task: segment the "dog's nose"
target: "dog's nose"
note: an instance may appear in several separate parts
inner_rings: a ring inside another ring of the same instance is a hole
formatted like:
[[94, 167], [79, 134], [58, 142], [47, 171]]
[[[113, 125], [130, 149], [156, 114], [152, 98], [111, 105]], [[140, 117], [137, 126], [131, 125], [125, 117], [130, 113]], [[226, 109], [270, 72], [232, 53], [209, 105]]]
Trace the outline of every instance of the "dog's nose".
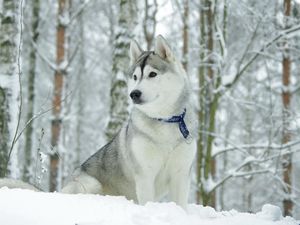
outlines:
[[139, 101], [142, 94], [142, 92], [138, 90], [133, 90], [130, 94], [130, 96], [134, 102], [138, 102]]

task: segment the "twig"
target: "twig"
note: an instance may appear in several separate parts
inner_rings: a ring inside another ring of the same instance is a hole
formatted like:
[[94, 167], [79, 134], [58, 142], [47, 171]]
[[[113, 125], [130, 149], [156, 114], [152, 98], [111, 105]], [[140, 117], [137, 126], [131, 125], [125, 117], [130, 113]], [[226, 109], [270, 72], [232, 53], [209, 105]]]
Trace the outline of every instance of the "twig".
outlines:
[[[239, 70], [234, 79], [232, 82], [226, 85], [224, 86], [228, 88], [229, 88], [233, 86], [241, 76], [246, 70], [258, 57], [263, 52], [271, 46], [277, 41], [289, 34], [293, 33], [300, 30], [300, 24], [289, 29], [287, 29], [282, 32], [262, 47], [260, 49], [246, 64], [241, 70]], [[244, 58], [243, 56], [242, 60]]]
[[41, 131], [41, 135], [39, 139], [39, 143], [37, 151], [36, 160], [35, 171], [35, 175], [34, 179], [36, 185], [37, 184], [36, 180], [37, 176], [37, 168], [38, 156], [40, 152], [41, 147], [41, 143], [44, 136], [44, 128], [42, 128]]
[[[259, 149], [264, 148], [280, 150], [284, 149], [289, 148], [298, 144], [300, 144], [300, 140], [293, 142], [291, 142], [286, 144], [278, 145], [263, 145], [255, 144], [237, 146], [240, 148], [238, 149]], [[215, 157], [220, 154], [230, 151], [236, 150], [238, 148], [234, 147], [231, 147], [227, 148], [213, 152], [213, 157]]]
[[53, 109], [54, 108], [50, 108], [46, 110], [39, 113], [35, 115], [29, 120], [27, 121], [25, 125], [22, 129], [18, 134], [15, 141], [17, 142], [20, 137], [22, 134], [31, 123], [36, 119], [42, 115], [45, 114]]
[[[238, 73], [236, 75], [234, 79], [231, 83], [224, 85], [228, 88], [231, 88], [237, 81], [242, 74], [250, 64], [248, 63], [240, 70], [241, 65], [243, 62], [250, 48], [250, 47], [254, 41], [255, 38], [260, 24], [261, 24], [262, 20], [262, 18], [260, 18], [260, 20], [257, 24], [250, 40], [250, 41], [246, 47], [246, 48], [243, 54], [241, 59], [239, 60], [238, 69], [237, 68]], [[251, 60], [250, 61], [252, 64]]]
[[39, 56], [42, 60], [43, 61], [49, 66], [49, 68], [53, 70], [53, 71], [57, 71], [57, 66], [52, 63], [51, 62], [49, 59], [44, 56], [43, 55], [39, 50], [39, 49], [36, 44], [33, 40], [31, 40], [32, 44]]
[[70, 19], [68, 24], [66, 24], [67, 26], [71, 24], [75, 19], [75, 18], [81, 14], [91, 1], [89, 0], [87, 0], [78, 7], [77, 11], [75, 11], [75, 12]]
[[[234, 146], [235, 149], [243, 153], [244, 154], [249, 156], [249, 153], [247, 151], [240, 147], [239, 146], [228, 139], [219, 135], [215, 133], [210, 132], [202, 130], [198, 131], [203, 134], [209, 135], [214, 137], [216, 138], [223, 139], [221, 140], [225, 141], [231, 145]], [[212, 157], [215, 157], [216, 155], [217, 154], [212, 154]]]
[[[234, 169], [233, 172], [231, 172], [216, 183], [211, 189], [207, 190], [207, 193], [211, 193], [213, 191], [228, 180], [229, 179], [233, 177], [239, 177], [243, 176], [251, 175], [255, 174], [255, 171], [249, 171], [248, 173], [244, 173], [244, 175], [242, 173], [238, 173], [241, 169], [250, 164], [259, 164], [263, 163], [267, 161], [273, 160], [273, 159], [282, 157], [282, 156], [291, 154], [300, 151], [300, 149], [297, 149], [293, 151], [284, 151], [266, 158], [258, 159], [254, 158], [254, 157], [250, 159], [246, 159], [243, 163]], [[267, 169], [263, 170], [257, 170], [258, 173], [274, 173], [274, 171], [270, 169]]]
[[[27, 121], [25, 125], [19, 133], [18, 134], [19, 127], [19, 125], [17, 130], [16, 128], [16, 130], [13, 141], [12, 146], [10, 150], [10, 153], [8, 157], [7, 162], [6, 169], [10, 160], [11, 153], [13, 149], [13, 145], [18, 141], [20, 137], [24, 132], [29, 125], [33, 121], [42, 115], [45, 114], [50, 111], [53, 110], [54, 107], [50, 107], [52, 108], [49, 108], [41, 112], [34, 116], [29, 120]], [[62, 102], [63, 102], [72, 94], [70, 93], [64, 97], [61, 101]]]

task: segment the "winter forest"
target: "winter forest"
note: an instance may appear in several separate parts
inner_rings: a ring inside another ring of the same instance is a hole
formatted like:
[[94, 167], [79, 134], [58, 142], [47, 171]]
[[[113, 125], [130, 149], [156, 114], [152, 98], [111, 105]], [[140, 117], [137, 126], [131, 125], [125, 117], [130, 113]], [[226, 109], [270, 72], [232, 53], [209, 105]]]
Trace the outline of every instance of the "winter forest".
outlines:
[[64, 182], [80, 164], [110, 140], [119, 130], [129, 113], [129, 105], [126, 82], [129, 59], [128, 53], [130, 41], [135, 38], [146, 50], [152, 49], [156, 35], [162, 34], [168, 41], [176, 55], [180, 59], [191, 81], [199, 123], [197, 142], [197, 154], [193, 168], [189, 202], [211, 206], [218, 210], [234, 209], [246, 212], [257, 212], [264, 204], [269, 203], [281, 207], [283, 214], [300, 219], [300, 0], [99, 0], [0, 0], [0, 177], [16, 178], [35, 185], [43, 190], [52, 192], [60, 189]]

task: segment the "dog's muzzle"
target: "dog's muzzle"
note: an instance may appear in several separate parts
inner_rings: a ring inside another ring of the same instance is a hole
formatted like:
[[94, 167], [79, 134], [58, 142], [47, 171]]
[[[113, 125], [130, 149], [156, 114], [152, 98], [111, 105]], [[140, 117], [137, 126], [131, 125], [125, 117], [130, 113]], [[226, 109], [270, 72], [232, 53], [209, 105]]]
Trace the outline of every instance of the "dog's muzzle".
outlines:
[[142, 102], [141, 99], [142, 92], [138, 90], [133, 90], [130, 94], [131, 99], [132, 99], [135, 104], [140, 104]]

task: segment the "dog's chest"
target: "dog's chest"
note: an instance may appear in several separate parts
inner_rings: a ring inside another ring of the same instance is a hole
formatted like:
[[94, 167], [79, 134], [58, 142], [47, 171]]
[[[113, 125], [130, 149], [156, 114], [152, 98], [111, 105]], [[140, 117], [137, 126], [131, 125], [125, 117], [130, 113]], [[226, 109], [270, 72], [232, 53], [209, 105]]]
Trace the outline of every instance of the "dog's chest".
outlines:
[[[161, 170], [161, 172], [165, 172], [164, 169], [167, 168], [167, 163], [175, 156], [176, 158], [176, 151], [180, 151], [180, 146], [183, 146], [188, 141], [183, 136], [180, 130], [178, 123], [167, 123], [163, 121], [159, 121], [154, 119], [135, 119], [131, 125], [132, 129], [131, 138], [132, 136], [130, 148], [136, 160], [143, 168], [145, 164], [153, 171]], [[191, 124], [187, 124], [189, 129], [190, 125]]]
[[174, 161], [174, 156], [176, 159], [176, 151], [180, 151], [180, 147], [186, 140], [182, 136], [177, 125], [175, 124], [165, 124], [161, 126], [157, 126], [145, 127], [141, 132], [135, 133], [132, 139], [130, 147], [135, 159], [140, 166], [145, 168], [147, 167], [151, 171], [158, 173], [163, 174], [167, 173], [169, 167], [168, 164], [169, 161]]
[[175, 147], [178, 143], [179, 142], [184, 141], [184, 140], [181, 133], [179, 129], [179, 125], [176, 123], [169, 123], [158, 121], [150, 121], [152, 122], [145, 123], [141, 125], [142, 128], [145, 135], [155, 144], [162, 146], [162, 147], [171, 148]]

